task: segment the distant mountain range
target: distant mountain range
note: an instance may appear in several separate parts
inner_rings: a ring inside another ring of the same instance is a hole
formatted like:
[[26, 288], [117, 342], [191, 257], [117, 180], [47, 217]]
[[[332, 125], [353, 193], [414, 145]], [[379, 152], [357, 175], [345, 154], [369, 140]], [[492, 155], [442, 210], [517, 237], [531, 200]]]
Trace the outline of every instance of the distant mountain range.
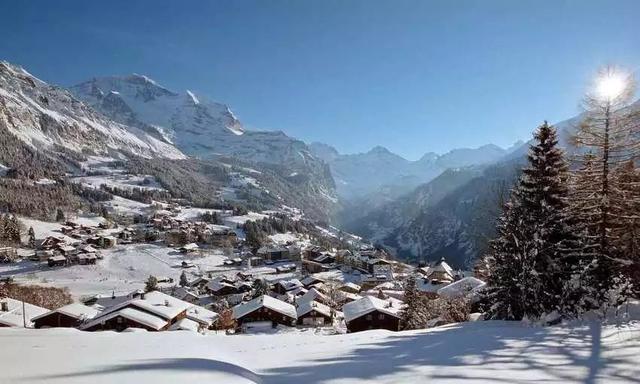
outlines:
[[430, 181], [447, 169], [491, 164], [506, 156], [514, 149], [518, 147], [523, 143], [518, 143], [515, 147], [504, 149], [492, 144], [485, 145], [474, 149], [467, 148], [455, 149], [441, 155], [433, 153], [427, 153], [417, 161], [411, 161], [391, 152], [386, 148], [378, 146], [365, 153], [353, 154], [341, 154], [334, 148], [328, 145], [320, 143], [311, 143], [310, 148], [312, 154], [326, 161], [329, 165], [336, 183], [338, 195], [348, 202], [361, 199], [384, 190], [390, 191], [392, 195], [398, 195], [409, 191], [421, 184]]

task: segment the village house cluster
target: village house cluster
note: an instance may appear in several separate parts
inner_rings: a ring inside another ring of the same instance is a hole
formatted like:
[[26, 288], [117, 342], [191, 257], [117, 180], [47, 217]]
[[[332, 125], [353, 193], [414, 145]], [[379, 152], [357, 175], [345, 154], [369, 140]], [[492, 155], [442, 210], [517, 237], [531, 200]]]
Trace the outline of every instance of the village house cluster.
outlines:
[[[208, 248], [224, 249], [225, 258], [221, 267], [210, 271], [194, 268], [193, 257], [182, 257], [180, 283], [173, 278], [155, 279], [160, 283], [147, 292], [137, 291], [126, 294], [97, 295], [53, 311], [33, 307], [17, 308], [16, 303], [7, 298], [0, 314], [0, 323], [6, 326], [49, 327], [72, 327], [87, 331], [122, 330], [129, 328], [142, 328], [149, 331], [190, 330], [204, 332], [211, 329], [232, 329], [236, 332], [251, 332], [257, 329], [277, 327], [330, 327], [337, 331], [355, 332], [370, 329], [399, 330], [404, 304], [404, 284], [408, 275], [417, 275], [417, 291], [428, 298], [474, 297], [485, 283], [454, 269], [443, 259], [429, 265], [422, 265], [416, 268], [394, 260], [385, 251], [363, 243], [354, 244], [350, 249], [328, 249], [307, 241], [269, 242], [256, 249], [250, 248], [243, 240], [241, 222], [251, 217], [230, 216], [231, 212], [220, 212], [226, 226], [198, 219], [181, 219], [179, 205], [161, 204], [154, 207], [149, 215], [117, 224], [82, 225], [72, 220], [61, 223], [58, 235], [38, 240], [29, 258], [57, 267], [79, 264], [95, 264], [102, 256], [103, 249], [141, 242], [154, 242], [173, 248], [186, 256], [194, 256]], [[17, 254], [12, 247], [0, 248], [0, 258], [9, 261], [16, 260]]]
[[[167, 285], [150, 292], [137, 291], [124, 295], [97, 295], [85, 298], [81, 303], [76, 303], [51, 311], [29, 305], [24, 310], [14, 299], [3, 299], [0, 314], [0, 326], [53, 327], [71, 327], [86, 331], [121, 331], [128, 328], [140, 328], [150, 331], [187, 330], [202, 332], [212, 329], [231, 329], [237, 332], [252, 332], [275, 327], [325, 327], [352, 332], [375, 329], [399, 330], [404, 306], [402, 280], [410, 272], [420, 276], [417, 290], [428, 297], [472, 297], [485, 284], [481, 280], [456, 272], [443, 260], [426, 267], [415, 268], [384, 258], [380, 251], [364, 250], [361, 252], [333, 252], [334, 261], [330, 264], [336, 271], [360, 278], [360, 283], [333, 280], [324, 273], [306, 274], [287, 273], [285, 277], [279, 278], [280, 274], [258, 268], [239, 270], [234, 274], [227, 273], [213, 277], [201, 276], [191, 279], [182, 286]], [[304, 266], [308, 256], [315, 264], [327, 259], [321, 256], [331, 254], [312, 247], [302, 252], [304, 259], [296, 264], [288, 258], [284, 262]], [[378, 282], [375, 276], [385, 276], [385, 282]], [[386, 263], [377, 262], [382, 258]], [[343, 253], [336, 258], [335, 253]]]

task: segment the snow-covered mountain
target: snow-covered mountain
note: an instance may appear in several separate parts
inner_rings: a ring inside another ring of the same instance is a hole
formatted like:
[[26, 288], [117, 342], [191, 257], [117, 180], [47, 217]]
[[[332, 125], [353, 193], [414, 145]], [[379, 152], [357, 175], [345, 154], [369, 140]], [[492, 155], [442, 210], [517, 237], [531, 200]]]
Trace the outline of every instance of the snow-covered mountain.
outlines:
[[325, 144], [317, 143], [310, 144], [312, 154], [326, 161], [330, 166], [337, 188], [338, 194], [347, 201], [352, 201], [368, 197], [373, 194], [378, 194], [385, 190], [397, 196], [410, 191], [417, 186], [433, 179], [447, 169], [489, 164], [497, 161], [507, 155], [509, 151], [491, 144], [472, 149], [468, 148], [455, 149], [441, 155], [429, 152], [417, 161], [410, 161], [394, 153], [383, 147], [378, 146], [365, 153], [353, 154], [340, 154], [336, 149]]
[[78, 100], [69, 92], [62, 88], [50, 85], [30, 74], [22, 68], [3, 61], [0, 65], [0, 133], [13, 135], [29, 146], [38, 150], [55, 150], [60, 147], [68, 151], [90, 153], [115, 157], [124, 157], [128, 152], [145, 157], [161, 157], [179, 159], [186, 157], [182, 152], [169, 143], [138, 128], [125, 126], [109, 119]]
[[135, 74], [128, 76], [115, 76], [95, 78], [72, 87], [71, 91], [79, 98], [114, 120], [151, 132], [173, 144], [189, 155], [206, 158], [216, 155], [233, 156], [245, 161], [283, 165], [304, 166], [314, 161], [305, 143], [290, 137], [280, 131], [246, 131], [227, 105], [212, 101], [205, 96], [190, 91], [178, 92], [167, 89], [148, 77]]

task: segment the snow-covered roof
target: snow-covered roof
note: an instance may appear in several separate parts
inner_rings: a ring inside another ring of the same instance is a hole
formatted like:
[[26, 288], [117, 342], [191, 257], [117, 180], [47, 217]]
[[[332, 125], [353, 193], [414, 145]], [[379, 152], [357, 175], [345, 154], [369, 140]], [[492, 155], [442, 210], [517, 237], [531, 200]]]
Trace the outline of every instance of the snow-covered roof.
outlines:
[[107, 295], [97, 294], [82, 301], [84, 302], [95, 301], [95, 303], [91, 305], [92, 307], [102, 311], [132, 299], [134, 295], [139, 293], [135, 291], [128, 294], [122, 295]]
[[21, 301], [10, 298], [0, 298], [0, 303], [4, 302], [7, 303], [8, 311], [0, 311], [0, 324], [11, 327], [23, 327], [25, 318], [27, 326], [31, 326], [33, 318], [49, 312], [48, 309], [36, 306], [25, 302], [24, 305], [24, 313], [23, 310], [23, 302]]
[[321, 278], [311, 275], [309, 275], [300, 280], [303, 285], [307, 286], [313, 284], [317, 282], [324, 282], [327, 280], [322, 278]]
[[443, 257], [436, 265], [432, 267], [430, 272], [429, 275], [430, 275], [435, 272], [442, 272], [447, 274], [453, 277], [454, 273], [453, 269], [447, 264]]
[[356, 291], [357, 292], [361, 290], [361, 286], [352, 282], [347, 282], [343, 284], [342, 283], [341, 289], [343, 288], [347, 288], [347, 289]]
[[437, 293], [437, 291], [447, 285], [447, 283], [446, 282], [440, 283], [434, 283], [430, 280], [421, 279], [417, 279], [416, 283], [416, 287], [418, 291], [430, 293]]
[[197, 332], [199, 330], [199, 326], [198, 322], [195, 321], [188, 318], [184, 318], [170, 326], [169, 330], [173, 331], [180, 330]]
[[331, 316], [331, 310], [328, 306], [316, 301], [309, 301], [303, 302], [298, 304], [297, 309], [297, 316], [300, 317], [308, 313], [313, 310], [317, 312], [326, 316]]
[[38, 319], [46, 316], [53, 313], [59, 313], [79, 320], [92, 319], [100, 313], [97, 309], [85, 305], [80, 303], [72, 303], [57, 309], [38, 316], [31, 319], [34, 321]]
[[195, 243], [190, 243], [185, 245], [181, 247], [180, 248], [180, 249], [191, 250], [195, 250], [199, 248], [199, 246]]
[[54, 261], [66, 261], [66, 258], [64, 256], [60, 255], [56, 255], [56, 256], [49, 257], [48, 261], [49, 260]]
[[340, 300], [344, 301], [349, 300], [353, 301], [361, 299], [362, 297], [361, 295], [343, 291], [337, 291], [336, 294], [337, 299]]
[[319, 291], [315, 288], [311, 288], [297, 301], [300, 303], [315, 301], [318, 299], [322, 300], [326, 302], [330, 302], [329, 301], [328, 297], [321, 292]]
[[387, 300], [382, 300], [376, 297], [371, 296], [367, 296], [358, 300], [348, 303], [343, 306], [343, 310], [345, 321], [348, 322], [361, 317], [371, 312], [378, 311], [399, 318], [401, 307], [398, 303], [394, 303]]
[[291, 279], [289, 280], [281, 280], [276, 283], [280, 285], [287, 291], [300, 287], [304, 286], [303, 285], [298, 279]]
[[212, 325], [219, 317], [217, 313], [200, 306], [192, 306], [187, 310], [186, 315], [187, 318], [207, 326], [208, 327]]
[[487, 284], [483, 281], [474, 277], [469, 276], [461, 279], [445, 286], [437, 290], [438, 295], [450, 298], [461, 297], [465, 296], [471, 293], [476, 290], [481, 288]]
[[167, 325], [167, 321], [161, 317], [130, 307], [126, 307], [98, 317], [80, 327], [80, 329], [87, 329], [119, 316], [149, 327], [156, 330], [160, 330]]
[[137, 307], [154, 314], [162, 318], [169, 320], [174, 318], [179, 314], [193, 305], [191, 304], [158, 291], [154, 291], [144, 294], [144, 298], [137, 298], [126, 301], [105, 310], [101, 317], [107, 316], [110, 312], [119, 310], [125, 307]]
[[297, 313], [296, 309], [293, 305], [266, 295], [263, 295], [252, 300], [233, 307], [233, 316], [237, 319], [242, 317], [263, 307], [267, 308], [292, 318], [297, 318]]
[[231, 287], [233, 289], [234, 285], [221, 280], [212, 280], [207, 283], [206, 287], [210, 290], [214, 292], [217, 292], [226, 287]]

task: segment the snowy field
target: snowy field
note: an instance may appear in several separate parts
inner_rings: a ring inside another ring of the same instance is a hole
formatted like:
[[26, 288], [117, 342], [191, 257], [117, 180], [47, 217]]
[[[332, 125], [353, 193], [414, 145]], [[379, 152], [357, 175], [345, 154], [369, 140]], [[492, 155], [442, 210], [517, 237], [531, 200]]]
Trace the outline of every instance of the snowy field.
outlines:
[[[0, 264], [0, 276], [13, 276], [17, 282], [31, 284], [41, 284], [59, 287], [68, 287], [75, 297], [99, 293], [109, 294], [113, 291], [125, 293], [144, 287], [145, 282], [150, 274], [160, 278], [172, 277], [176, 283], [183, 270], [190, 272], [224, 271], [229, 270], [221, 265], [226, 258], [220, 250], [203, 250], [202, 254], [184, 255], [171, 248], [150, 244], [134, 244], [101, 251], [105, 258], [94, 265], [75, 265], [64, 267], [49, 268], [45, 263], [39, 263], [26, 260], [12, 264]], [[180, 267], [182, 260], [187, 260], [193, 263], [196, 267], [185, 269]]]
[[268, 384], [333, 383], [637, 383], [640, 376], [640, 323], [618, 327], [593, 324], [575, 327], [530, 327], [519, 323], [481, 322], [451, 325], [426, 331], [397, 332], [370, 331], [353, 334], [329, 336], [314, 335], [312, 331], [273, 335], [202, 335], [186, 332], [147, 333], [84, 333], [73, 329], [43, 330], [0, 329], [2, 369], [0, 373], [0, 383], [13, 383], [146, 383], [261, 383]]
[[80, 176], [71, 178], [71, 182], [78, 183], [94, 188], [100, 188], [102, 184], [106, 186], [132, 190], [131, 189], [135, 188], [147, 190], [165, 190], [162, 187], [153, 176], [148, 175], [140, 176], [142, 175], [122, 174], [113, 173], [108, 175], [94, 176]]

